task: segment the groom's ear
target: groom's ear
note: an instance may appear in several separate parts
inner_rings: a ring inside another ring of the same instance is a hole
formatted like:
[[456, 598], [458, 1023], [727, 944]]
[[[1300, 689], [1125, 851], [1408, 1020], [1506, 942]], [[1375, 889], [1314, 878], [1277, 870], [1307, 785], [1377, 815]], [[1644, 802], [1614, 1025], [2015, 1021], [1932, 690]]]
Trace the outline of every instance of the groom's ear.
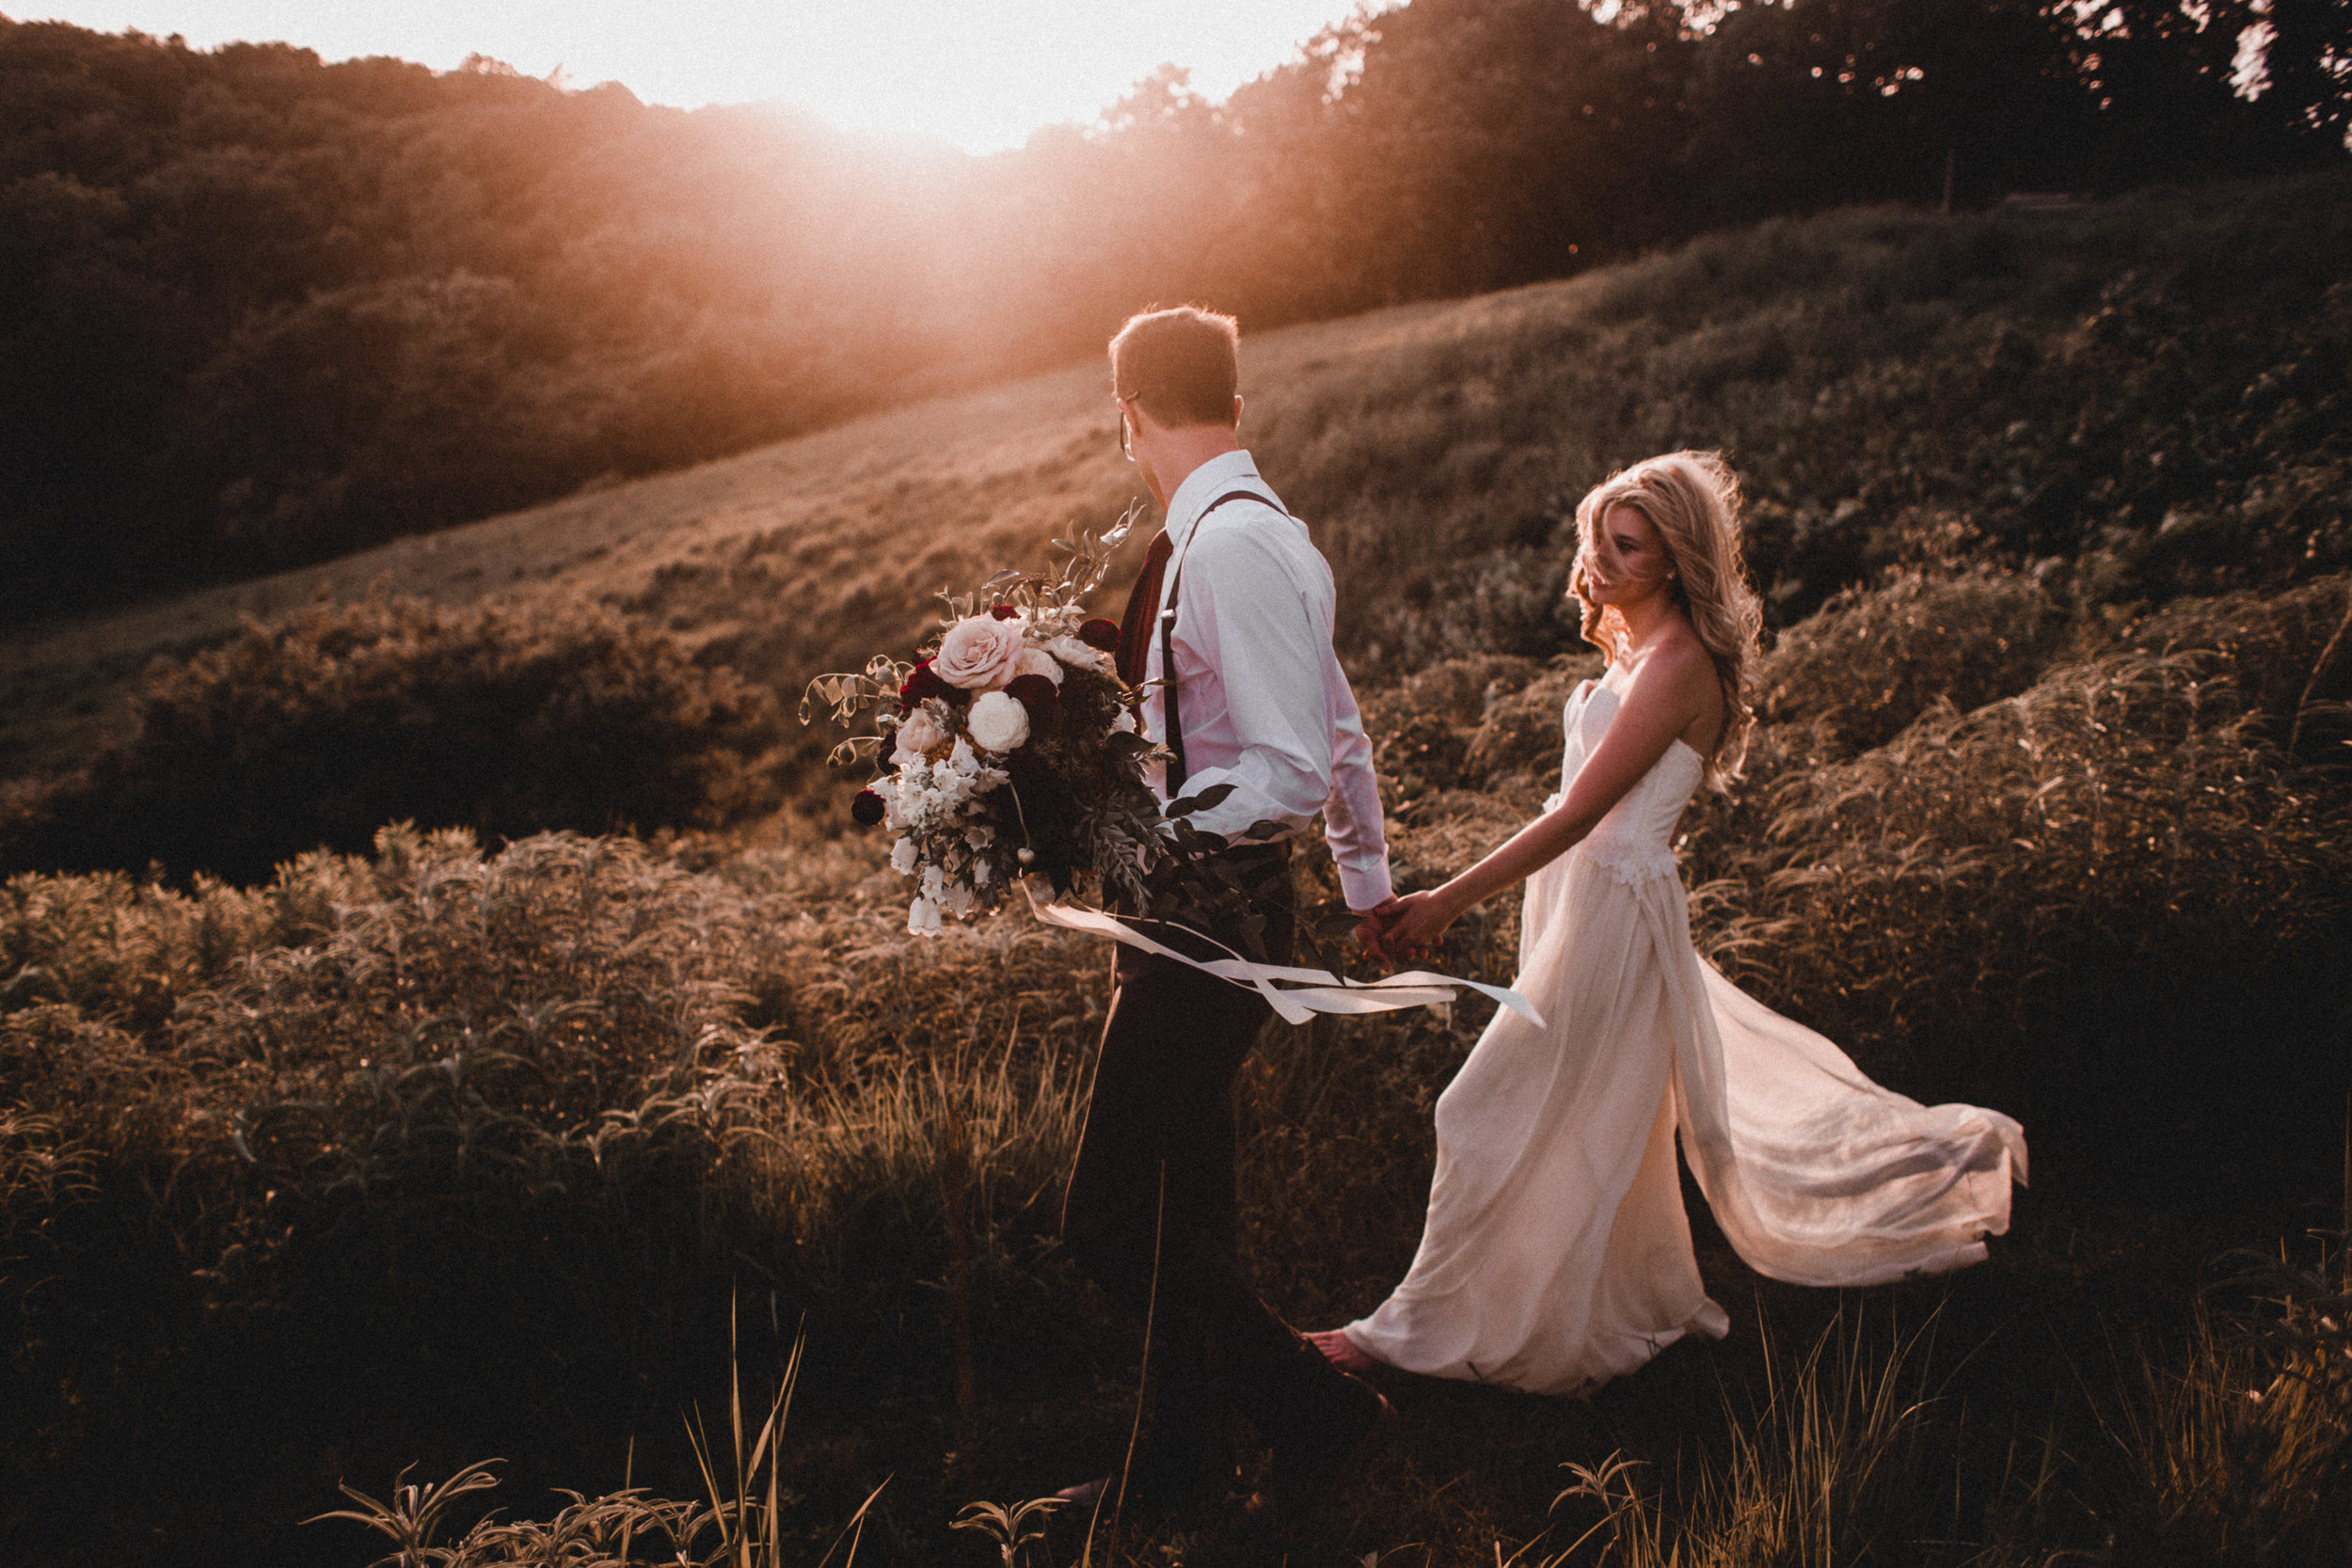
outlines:
[[1244, 408], [1244, 399], [1240, 394], [1236, 393], [1233, 399], [1232, 413], [1232, 425], [1237, 431], [1241, 421]]

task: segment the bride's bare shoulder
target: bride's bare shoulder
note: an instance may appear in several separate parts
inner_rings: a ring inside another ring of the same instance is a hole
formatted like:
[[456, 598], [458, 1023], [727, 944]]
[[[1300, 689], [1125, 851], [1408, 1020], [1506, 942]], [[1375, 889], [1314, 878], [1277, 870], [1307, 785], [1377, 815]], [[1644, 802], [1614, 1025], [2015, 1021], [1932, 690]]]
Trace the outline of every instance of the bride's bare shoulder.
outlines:
[[1678, 619], [1665, 626], [1645, 650], [1632, 676], [1647, 701], [1661, 705], [1675, 713], [1683, 726], [1682, 738], [1698, 749], [1700, 737], [1710, 739], [1723, 720], [1723, 700], [1720, 682], [1713, 659], [1695, 631]]
[[1716, 680], [1713, 660], [1695, 631], [1677, 619], [1665, 626], [1644, 650], [1631, 674], [1638, 682], [1645, 677], [1653, 688], [1675, 691], [1714, 689]]

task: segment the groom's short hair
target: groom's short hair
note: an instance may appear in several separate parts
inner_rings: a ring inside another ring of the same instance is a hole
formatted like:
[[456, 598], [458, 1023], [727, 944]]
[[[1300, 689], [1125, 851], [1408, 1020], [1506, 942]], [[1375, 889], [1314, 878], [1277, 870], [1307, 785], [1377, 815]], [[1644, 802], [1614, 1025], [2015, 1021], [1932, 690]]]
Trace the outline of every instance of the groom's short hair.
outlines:
[[1109, 342], [1114, 395], [1136, 402], [1157, 423], [1169, 427], [1204, 424], [1232, 425], [1238, 383], [1236, 320], [1231, 316], [1190, 306], [1151, 309], [1131, 318]]

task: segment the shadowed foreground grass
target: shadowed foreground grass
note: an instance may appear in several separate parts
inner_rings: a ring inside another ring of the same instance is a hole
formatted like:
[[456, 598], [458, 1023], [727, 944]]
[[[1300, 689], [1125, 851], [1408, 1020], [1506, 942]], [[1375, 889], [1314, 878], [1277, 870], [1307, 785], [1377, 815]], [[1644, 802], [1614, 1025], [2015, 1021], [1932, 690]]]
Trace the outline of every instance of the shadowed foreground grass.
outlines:
[[[262, 887], [24, 875], [0, 894], [0, 1289], [17, 1330], [0, 1389], [0, 1550], [40, 1563], [362, 1563], [385, 1550], [359, 1522], [298, 1523], [367, 1493], [415, 1528], [405, 1562], [620, 1561], [1003, 1561], [960, 1510], [1025, 1500], [1116, 1464], [1129, 1434], [1136, 1335], [1081, 1284], [1052, 1241], [1108, 976], [1099, 949], [1008, 917], [916, 942], [874, 844], [800, 826], [778, 847], [543, 834], [485, 853], [464, 835], [388, 829], [368, 857], [305, 856]], [[1691, 1197], [1704, 1275], [1737, 1324], [1579, 1402], [1389, 1377], [1406, 1421], [1307, 1562], [2340, 1562], [2352, 1421], [2342, 1240], [2344, 1164], [2352, 832], [2328, 649], [2347, 610], [2343, 577], [2113, 620], [2050, 598], [2029, 574], [1899, 576], [1789, 630], [1761, 670], [1767, 718], [1742, 790], [1693, 809], [1683, 847], [1702, 944], [1766, 1000], [1845, 1041], [1874, 1077], [1920, 1100], [1978, 1100], [2026, 1120], [2037, 1180], [1990, 1262], [1951, 1278], [1848, 1293], [1784, 1288], [1746, 1272]], [[1410, 1260], [1431, 1164], [1431, 1103], [1477, 1034], [1469, 1009], [1269, 1031], [1244, 1077], [1245, 1250], [1269, 1299], [1311, 1327], [1372, 1307]], [[1367, 696], [1407, 882], [1434, 879], [1483, 851], [1539, 801], [1558, 755], [1557, 707], [1589, 662], [1481, 653]], [[1212, 1561], [1215, 1544], [1005, 1513], [1017, 1563]], [[1507, 979], [1518, 917], [1504, 906], [1456, 927], [1441, 966]], [[1301, 891], [1333, 900], [1329, 870], [1309, 864]]]

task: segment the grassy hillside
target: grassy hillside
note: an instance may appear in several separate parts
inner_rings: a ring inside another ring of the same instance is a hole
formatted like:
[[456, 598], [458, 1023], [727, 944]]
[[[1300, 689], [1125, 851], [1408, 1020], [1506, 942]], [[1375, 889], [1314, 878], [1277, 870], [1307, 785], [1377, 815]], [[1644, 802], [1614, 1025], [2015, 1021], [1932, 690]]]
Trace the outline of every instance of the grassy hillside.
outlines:
[[[1704, 1275], [1737, 1326], [1576, 1403], [1397, 1377], [1403, 1429], [1312, 1563], [1597, 1563], [1679, 1543], [1685, 1563], [2255, 1563], [2352, 1560], [2352, 1380], [2345, 1379], [2352, 930], [2352, 557], [2344, 514], [2352, 300], [2339, 182], [2187, 190], [2056, 214], [1855, 213], [1724, 237], [1561, 285], [1263, 336], [1248, 345], [1251, 445], [1334, 562], [1404, 881], [1422, 885], [1474, 858], [1538, 805], [1557, 767], [1560, 703], [1594, 663], [1556, 614], [1564, 509], [1612, 465], [1678, 443], [1727, 445], [1752, 486], [1756, 568], [1774, 608], [1746, 780], [1684, 820], [1694, 931], [1716, 963], [1907, 1095], [1992, 1104], [2026, 1121], [2036, 1178], [1989, 1263], [1950, 1278], [1840, 1294], [1778, 1286], [1745, 1270], [1690, 1196]], [[678, 1416], [697, 1405], [723, 1449], [730, 1360], [759, 1406], [801, 1330], [808, 1349], [779, 1462], [781, 1561], [818, 1563], [877, 1485], [859, 1561], [991, 1561], [946, 1523], [969, 1500], [1030, 1497], [1111, 1462], [1127, 1434], [1136, 1336], [1079, 1282], [1051, 1240], [1106, 990], [1100, 950], [1009, 916], [917, 942], [874, 842], [791, 814], [676, 838], [531, 836], [502, 847], [396, 827], [362, 856], [306, 855], [263, 885], [19, 875], [0, 892], [1, 1298], [20, 1329], [0, 1386], [0, 1556], [62, 1563], [371, 1561], [358, 1526], [296, 1524], [415, 1463], [433, 1481], [504, 1454], [501, 1486], [457, 1508], [548, 1521], [577, 1488], [582, 1535], [653, 1516], [614, 1488], [690, 1498], [705, 1485]], [[1128, 501], [1099, 373], [1089, 366], [338, 564], [18, 641], [19, 756], [85, 745], [139, 660], [383, 577], [401, 592], [560, 618], [584, 600], [636, 614], [779, 691], [918, 635], [929, 600]], [[1244, 1082], [1245, 1249], [1270, 1300], [1318, 1328], [1372, 1307], [1411, 1259], [1433, 1154], [1428, 1113], [1486, 1009], [1269, 1030]], [[1024, 1563], [1205, 1561], [1168, 1535], [1094, 1540], [1066, 1520]], [[1501, 905], [1451, 933], [1441, 968], [1506, 979], [1518, 913]], [[492, 1529], [466, 1562], [531, 1560]], [[1301, 892], [1337, 897], [1311, 856]]]
[[[1751, 563], [1784, 626], [1891, 565], [2058, 562], [2103, 604], [2286, 581], [2352, 564], [2344, 376], [2352, 346], [2352, 178], [2331, 176], [2151, 193], [2087, 208], [1959, 215], [1870, 209], [1726, 235], [1562, 283], [1252, 336], [1245, 342], [1246, 439], [1339, 575], [1345, 655], [1374, 683], [1450, 654], [1562, 652], [1570, 631], [1555, 615], [1563, 514], [1612, 467], [1677, 445], [1721, 446], [1733, 455], [1752, 496]], [[264, 579], [0, 639], [0, 769], [23, 772], [69, 759], [114, 721], [147, 659], [219, 641], [246, 616], [277, 617], [323, 593], [350, 599], [376, 581], [447, 604], [587, 597], [652, 616], [702, 652], [783, 691], [918, 635], [936, 594], [1043, 554], [1057, 530], [1109, 521], [1142, 490], [1119, 455], [1101, 369], [1091, 364], [1009, 387], [899, 410], [749, 454]]]

